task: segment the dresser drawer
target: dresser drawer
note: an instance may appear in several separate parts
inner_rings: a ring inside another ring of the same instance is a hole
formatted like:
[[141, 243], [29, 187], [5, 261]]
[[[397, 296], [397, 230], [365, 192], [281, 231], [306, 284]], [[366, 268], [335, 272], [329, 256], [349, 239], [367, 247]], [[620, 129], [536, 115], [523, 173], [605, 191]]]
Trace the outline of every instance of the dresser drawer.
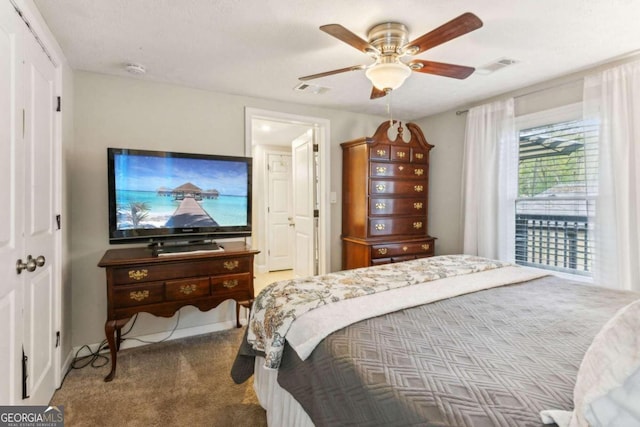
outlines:
[[371, 246], [371, 259], [388, 258], [392, 257], [395, 258], [407, 255], [411, 255], [415, 258], [417, 256], [419, 257], [433, 255], [434, 251], [434, 245], [432, 240], [425, 240], [425, 241], [398, 243], [389, 243]]
[[217, 295], [228, 293], [245, 292], [250, 290], [252, 279], [250, 274], [236, 274], [234, 275], [230, 275], [214, 277], [211, 278], [212, 294]]
[[407, 147], [392, 146], [391, 149], [391, 160], [394, 161], [401, 161], [406, 162], [410, 161], [411, 155], [411, 149]]
[[413, 163], [426, 164], [428, 163], [428, 153], [429, 152], [416, 149], [413, 149], [412, 152], [411, 162]]
[[424, 198], [370, 198], [369, 214], [373, 216], [376, 215], [423, 215], [427, 212], [426, 208], [427, 208]]
[[208, 276], [204, 278], [198, 278], [175, 280], [167, 281], [165, 284], [165, 293], [167, 301], [172, 301], [208, 296], [210, 293], [210, 280]]
[[369, 158], [373, 160], [390, 160], [390, 145], [381, 144], [375, 146], [370, 149], [369, 154]]
[[369, 219], [369, 235], [373, 237], [397, 235], [426, 235], [426, 221], [424, 217], [408, 217], [406, 218], [375, 218]]
[[164, 301], [164, 283], [147, 283], [143, 285], [132, 285], [120, 287], [114, 290], [114, 296], [115, 304], [119, 307], [127, 307], [157, 303]]
[[408, 196], [413, 195], [425, 195], [427, 190], [427, 185], [426, 181], [404, 180], [400, 180], [370, 179], [370, 195], [404, 195]]
[[193, 261], [189, 263], [177, 262], [166, 262], [159, 264], [142, 264], [126, 268], [113, 268], [114, 284], [119, 285], [152, 281], [178, 279], [192, 277], [201, 277], [213, 275], [246, 271], [250, 269], [250, 257], [243, 257], [231, 258], [225, 258], [197, 261]]
[[394, 163], [372, 162], [370, 164], [370, 174], [372, 177], [415, 178], [423, 178], [427, 169], [424, 166], [407, 163]]

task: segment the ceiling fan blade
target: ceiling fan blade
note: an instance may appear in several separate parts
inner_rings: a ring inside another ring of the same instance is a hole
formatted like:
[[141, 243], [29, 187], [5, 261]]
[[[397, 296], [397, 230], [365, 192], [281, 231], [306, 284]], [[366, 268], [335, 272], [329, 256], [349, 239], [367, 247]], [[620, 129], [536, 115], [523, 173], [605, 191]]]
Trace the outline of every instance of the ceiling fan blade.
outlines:
[[320, 73], [301, 77], [300, 76], [299, 80], [304, 81], [310, 80], [331, 75], [346, 72], [360, 70], [365, 69], [367, 65], [356, 65], [358, 66], [353, 66]]
[[357, 35], [352, 32], [341, 25], [337, 24], [329, 24], [318, 27], [323, 31], [328, 34], [336, 38], [365, 53], [372, 51], [378, 51], [366, 41], [361, 38]]
[[467, 12], [448, 22], [426, 34], [406, 44], [403, 48], [407, 50], [410, 55], [415, 55], [458, 37], [475, 30], [483, 26], [482, 22], [474, 13]]
[[379, 89], [374, 86], [373, 85], [371, 94], [370, 99], [375, 99], [383, 97], [387, 95], [387, 92]]
[[413, 60], [408, 64], [413, 71], [418, 72], [460, 79], [465, 79], [471, 75], [475, 70], [475, 68], [465, 66], [422, 60]]

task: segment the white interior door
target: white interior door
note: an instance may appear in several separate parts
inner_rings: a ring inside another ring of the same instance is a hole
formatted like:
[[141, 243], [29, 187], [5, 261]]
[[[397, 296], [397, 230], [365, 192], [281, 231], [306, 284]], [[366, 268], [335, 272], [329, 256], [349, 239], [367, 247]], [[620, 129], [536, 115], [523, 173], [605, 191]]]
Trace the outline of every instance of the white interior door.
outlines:
[[[55, 390], [55, 344], [56, 318], [59, 314], [56, 307], [56, 240], [54, 225], [57, 197], [56, 165], [55, 68], [40, 46], [13, 9], [10, 2], [0, 2], [0, 185], [3, 190], [3, 206], [0, 210], [0, 332], [0, 378], [0, 404], [40, 405], [48, 403]], [[26, 370], [22, 371], [24, 349]]]
[[293, 268], [293, 255], [295, 251], [292, 206], [291, 154], [267, 154], [268, 168], [268, 226], [268, 259], [267, 263], [269, 271], [287, 270]]
[[24, 404], [47, 404], [55, 390], [54, 362], [55, 350], [55, 300], [55, 257], [55, 219], [57, 208], [55, 204], [56, 169], [55, 165], [56, 105], [55, 68], [34, 37], [25, 37], [24, 83], [25, 101], [25, 132], [24, 139], [25, 151], [24, 226], [25, 254], [37, 260], [35, 271], [24, 271], [24, 339], [23, 343], [27, 357], [27, 389], [30, 399]]
[[22, 386], [21, 382], [22, 330], [21, 312], [22, 308], [22, 277], [16, 274], [16, 261], [23, 256], [23, 241], [21, 235], [23, 217], [22, 213], [24, 181], [20, 178], [24, 175], [23, 167], [22, 120], [22, 105], [17, 103], [23, 98], [16, 96], [20, 86], [20, 64], [21, 38], [18, 33], [24, 24], [18, 20], [10, 2], [0, 2], [0, 188], [2, 188], [2, 208], [0, 208], [0, 337], [0, 405], [14, 405], [19, 404]]
[[316, 274], [316, 261], [315, 252], [316, 240], [314, 210], [315, 202], [314, 198], [316, 182], [313, 143], [311, 137], [295, 141], [292, 145], [293, 203], [294, 211], [295, 235], [294, 274], [297, 278]]

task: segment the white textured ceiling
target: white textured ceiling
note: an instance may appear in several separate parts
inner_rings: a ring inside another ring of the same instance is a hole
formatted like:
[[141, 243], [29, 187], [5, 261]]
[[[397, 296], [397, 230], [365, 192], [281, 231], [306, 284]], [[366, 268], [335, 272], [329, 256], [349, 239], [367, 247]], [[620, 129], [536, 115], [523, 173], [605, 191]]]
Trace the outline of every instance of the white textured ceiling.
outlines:
[[331, 90], [322, 94], [294, 91], [298, 77], [353, 65], [372, 63], [370, 57], [318, 30], [319, 25], [339, 23], [365, 39], [369, 27], [382, 22], [394, 21], [406, 24], [413, 39], [468, 11], [476, 14], [485, 24], [480, 29], [420, 54], [416, 58], [471, 66], [479, 68], [504, 57], [518, 60], [517, 64], [488, 75], [475, 74], [464, 81], [415, 73], [392, 96], [393, 115], [404, 120], [412, 120], [481, 100], [488, 97], [574, 72], [637, 52], [640, 47], [640, 0], [632, 0], [348, 0], [34, 0], [62, 48], [73, 69], [124, 76], [123, 63], [142, 63], [148, 69], [144, 79], [215, 91], [380, 115], [386, 115], [387, 99], [369, 100], [371, 86], [363, 71], [348, 72], [312, 81]]

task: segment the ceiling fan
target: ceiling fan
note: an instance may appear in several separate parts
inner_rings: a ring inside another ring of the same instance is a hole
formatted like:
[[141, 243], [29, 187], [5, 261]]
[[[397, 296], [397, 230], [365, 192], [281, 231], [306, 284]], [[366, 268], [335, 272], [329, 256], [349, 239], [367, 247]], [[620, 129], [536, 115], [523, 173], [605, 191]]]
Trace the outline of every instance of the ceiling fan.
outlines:
[[475, 68], [465, 66], [415, 59], [405, 62], [400, 59], [406, 56], [414, 56], [434, 47], [482, 27], [482, 22], [474, 13], [467, 12], [410, 42], [408, 40], [408, 28], [401, 23], [389, 22], [376, 25], [368, 31], [368, 42], [339, 24], [322, 25], [320, 29], [355, 48], [372, 56], [376, 61], [370, 65], [358, 65], [311, 75], [300, 77], [299, 80], [306, 81], [335, 74], [351, 71], [364, 70], [367, 77], [372, 81], [373, 87], [370, 99], [382, 97], [401, 86], [412, 71], [461, 79], [465, 79], [474, 72]]

